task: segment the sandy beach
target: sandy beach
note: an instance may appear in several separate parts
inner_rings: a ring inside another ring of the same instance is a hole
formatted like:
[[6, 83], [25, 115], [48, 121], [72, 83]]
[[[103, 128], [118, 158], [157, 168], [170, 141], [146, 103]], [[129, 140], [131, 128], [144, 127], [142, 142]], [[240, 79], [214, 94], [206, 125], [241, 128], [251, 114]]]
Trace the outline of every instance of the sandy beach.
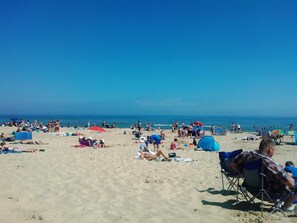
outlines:
[[[184, 163], [172, 161], [168, 162], [162, 162], [134, 159], [140, 143], [135, 140], [131, 129], [108, 129], [103, 133], [98, 133], [88, 130], [78, 130], [79, 133], [99, 139], [104, 138], [107, 145], [112, 147], [95, 149], [91, 148], [77, 148], [71, 147], [78, 144], [78, 136], [60, 136], [55, 133], [33, 133], [33, 139], [49, 143], [48, 145], [29, 145], [13, 144], [13, 146], [36, 149], [44, 149], [44, 152], [13, 154], [0, 154], [2, 169], [1, 177], [0, 206], [1, 210], [0, 222], [7, 223], [25, 223], [36, 222], [53, 223], [70, 222], [74, 223], [113, 222], [220, 222], [261, 222], [260, 211], [253, 211], [240, 196], [240, 204], [235, 204], [236, 198], [233, 194], [223, 195], [222, 190], [218, 153], [214, 152], [194, 151], [194, 147], [187, 147], [182, 151], [176, 151], [177, 155], [184, 158], [191, 158], [196, 161]], [[245, 150], [253, 150], [258, 148], [259, 140], [248, 141], [235, 139], [235, 137], [252, 136], [253, 132], [214, 137], [221, 147], [221, 151], [230, 151], [241, 148]], [[286, 135], [284, 146], [277, 146], [274, 160], [283, 165], [288, 160], [296, 161], [296, 145], [289, 144], [294, 140]], [[262, 222], [297, 222], [297, 218], [291, 214], [286, 218], [280, 213], [269, 214], [265, 212]], [[166, 139], [161, 147], [164, 152], [169, 153], [170, 144], [177, 134], [165, 129]], [[16, 128], [2, 126], [0, 131], [8, 135]], [[61, 132], [73, 132], [74, 130], [62, 127]], [[144, 132], [147, 136], [160, 131]], [[191, 139], [180, 139], [187, 143], [191, 142]], [[124, 130], [128, 134], [123, 134]]]

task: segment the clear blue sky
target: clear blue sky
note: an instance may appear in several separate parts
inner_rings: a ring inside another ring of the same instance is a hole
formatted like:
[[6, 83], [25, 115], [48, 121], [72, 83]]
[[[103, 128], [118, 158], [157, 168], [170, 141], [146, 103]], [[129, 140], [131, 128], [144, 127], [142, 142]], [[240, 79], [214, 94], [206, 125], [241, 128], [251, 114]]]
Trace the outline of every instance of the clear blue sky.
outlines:
[[214, 115], [262, 115], [297, 116], [297, 0], [292, 0], [261, 0], [233, 1], [223, 0], [186, 0], [100, 0], [71, 1], [55, 0], [14, 0], [8, 1], [0, 0], [0, 74], [1, 78], [0, 97], [0, 114], [169, 114]]

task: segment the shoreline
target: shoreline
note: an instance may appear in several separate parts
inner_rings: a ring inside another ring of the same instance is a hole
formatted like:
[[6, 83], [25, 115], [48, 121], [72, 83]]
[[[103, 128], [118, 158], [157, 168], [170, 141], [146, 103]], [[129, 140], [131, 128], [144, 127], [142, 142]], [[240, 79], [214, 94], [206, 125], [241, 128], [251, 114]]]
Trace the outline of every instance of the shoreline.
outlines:
[[[43, 121], [44, 124], [51, 120], [60, 120], [62, 125], [65, 127], [68, 125], [75, 126], [86, 126], [89, 121], [91, 126], [95, 124], [101, 126], [103, 121], [110, 124], [114, 124], [120, 128], [128, 128], [139, 120], [140, 120], [145, 128], [145, 123], [150, 123], [155, 128], [161, 127], [161, 129], [171, 129], [172, 124], [177, 121], [180, 125], [183, 123], [188, 126], [191, 122], [202, 121], [207, 128], [212, 125], [219, 126], [219, 125], [227, 129], [231, 130], [231, 123], [239, 123], [243, 131], [254, 131], [258, 128], [277, 129], [282, 129], [285, 131], [289, 130], [289, 125], [293, 123], [297, 126], [297, 117], [282, 117], [242, 116], [213, 116], [191, 115], [177, 116], [171, 115], [167, 116], [163, 115], [146, 116], [136, 115], [99, 116], [75, 115], [59, 116], [49, 115], [37, 115], [25, 116], [15, 115], [17, 116], [9, 115], [0, 115], [0, 123], [7, 122], [14, 118], [27, 120], [28, 119], [32, 122], [35, 120]], [[165, 125], [163, 126], [157, 126], [159, 125]]]

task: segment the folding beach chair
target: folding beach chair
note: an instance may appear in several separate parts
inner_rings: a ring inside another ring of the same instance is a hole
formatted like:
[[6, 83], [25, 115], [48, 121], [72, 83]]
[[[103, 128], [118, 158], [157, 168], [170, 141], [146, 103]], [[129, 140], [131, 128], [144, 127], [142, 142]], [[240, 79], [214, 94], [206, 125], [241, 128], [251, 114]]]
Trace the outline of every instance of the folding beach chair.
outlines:
[[244, 182], [241, 187], [241, 191], [245, 198], [252, 206], [253, 209], [255, 204], [255, 199], [257, 198], [261, 200], [261, 215], [263, 218], [263, 205], [270, 207], [269, 213], [271, 214], [278, 210], [281, 211], [284, 216], [286, 216], [284, 212], [281, 208], [281, 204], [289, 197], [292, 192], [288, 191], [288, 195], [281, 196], [266, 190], [264, 185], [265, 179], [269, 177], [265, 174], [264, 169], [263, 159], [261, 158], [255, 161], [249, 162], [243, 164], [243, 170]]
[[[221, 174], [223, 191], [230, 192], [233, 188], [233, 190], [238, 192], [239, 180], [239, 179], [243, 177], [242, 174], [241, 174], [233, 169], [230, 165], [232, 162], [233, 158], [240, 154], [242, 151], [242, 149], [241, 149], [230, 152], [219, 152], [219, 156], [221, 169]], [[224, 184], [224, 177], [226, 178], [229, 184], [229, 185], [225, 191]]]

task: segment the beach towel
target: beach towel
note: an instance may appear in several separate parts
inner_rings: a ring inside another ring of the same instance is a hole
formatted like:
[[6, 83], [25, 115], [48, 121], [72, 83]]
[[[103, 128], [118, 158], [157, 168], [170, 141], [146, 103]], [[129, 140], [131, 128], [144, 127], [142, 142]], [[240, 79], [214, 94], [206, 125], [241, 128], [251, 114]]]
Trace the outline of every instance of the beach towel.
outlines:
[[171, 159], [177, 162], [186, 163], [187, 162], [191, 162], [196, 161], [194, 159], [190, 158], [181, 158], [179, 157]]
[[80, 148], [86, 148], [90, 146], [82, 145], [75, 145], [71, 147]]
[[18, 154], [23, 152], [21, 151], [7, 150], [6, 150], [4, 151], [0, 151], [0, 154], [13, 154], [11, 153]]

